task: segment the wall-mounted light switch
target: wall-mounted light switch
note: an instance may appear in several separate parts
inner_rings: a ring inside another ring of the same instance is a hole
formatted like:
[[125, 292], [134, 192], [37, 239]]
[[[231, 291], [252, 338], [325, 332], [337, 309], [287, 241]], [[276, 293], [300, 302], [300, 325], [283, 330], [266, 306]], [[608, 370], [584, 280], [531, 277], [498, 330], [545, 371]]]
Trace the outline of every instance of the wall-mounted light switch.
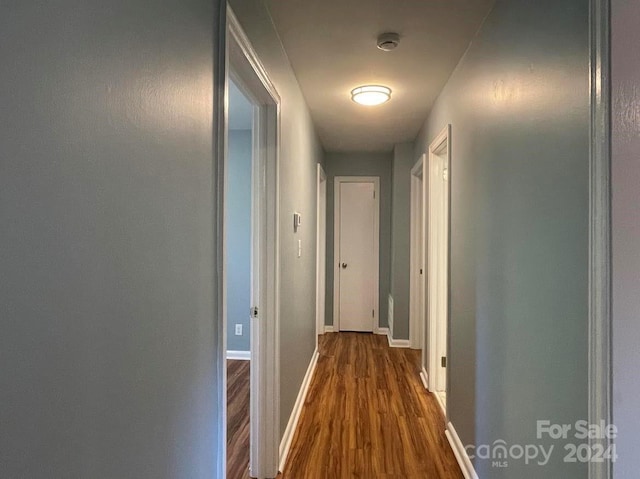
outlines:
[[242, 335], [242, 324], [236, 324], [235, 327], [235, 335], [240, 336]]

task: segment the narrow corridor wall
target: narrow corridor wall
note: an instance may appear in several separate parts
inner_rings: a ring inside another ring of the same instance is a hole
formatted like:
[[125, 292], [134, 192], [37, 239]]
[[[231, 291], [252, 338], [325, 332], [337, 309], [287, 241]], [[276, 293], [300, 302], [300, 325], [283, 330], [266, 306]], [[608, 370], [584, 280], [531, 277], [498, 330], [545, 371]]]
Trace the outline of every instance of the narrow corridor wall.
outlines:
[[640, 393], [640, 295], [640, 201], [640, 62], [637, 55], [637, 47], [640, 41], [640, 5], [637, 1], [612, 0], [612, 112], [613, 126], [612, 151], [613, 250], [613, 420], [619, 431], [616, 440], [618, 459], [614, 466], [614, 479], [631, 479], [638, 476], [638, 452], [640, 448], [640, 412], [638, 408]]
[[474, 459], [478, 476], [494, 479], [546, 478], [584, 479], [588, 472], [585, 464], [563, 462], [562, 443], [536, 438], [538, 419], [568, 425], [587, 418], [588, 384], [589, 90], [589, 2], [585, 0], [498, 0], [440, 95], [416, 143], [415, 156], [421, 155], [444, 125], [451, 124], [451, 299], [448, 414], [464, 444], [490, 445], [500, 438], [510, 444], [554, 444], [559, 448], [545, 467], [511, 459], [507, 468], [493, 468], [490, 460]]
[[204, 0], [60, 0], [53, 2], [1, 2], [0, 29], [0, 235], [0, 477], [39, 479], [65, 478], [210, 479], [221, 476], [222, 465], [218, 394], [222, 389], [221, 365], [217, 364], [219, 319], [212, 292], [216, 289], [214, 246], [213, 87], [220, 79], [213, 76], [220, 2]]

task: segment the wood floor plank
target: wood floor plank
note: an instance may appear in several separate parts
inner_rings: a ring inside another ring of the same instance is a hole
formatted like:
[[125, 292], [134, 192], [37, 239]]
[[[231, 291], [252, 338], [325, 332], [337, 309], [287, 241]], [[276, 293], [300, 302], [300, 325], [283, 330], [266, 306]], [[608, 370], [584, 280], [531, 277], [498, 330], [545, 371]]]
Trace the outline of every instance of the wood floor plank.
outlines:
[[278, 479], [349, 479], [353, 478], [374, 479], [392, 478], [415, 479], [464, 479], [445, 435], [445, 421], [435, 398], [423, 388], [419, 377], [420, 365], [420, 351], [389, 348], [385, 336], [356, 333], [335, 333], [321, 336], [319, 344], [319, 361], [302, 412], [285, 469]]
[[250, 437], [250, 362], [241, 360], [227, 360], [227, 479], [249, 479], [249, 467]]

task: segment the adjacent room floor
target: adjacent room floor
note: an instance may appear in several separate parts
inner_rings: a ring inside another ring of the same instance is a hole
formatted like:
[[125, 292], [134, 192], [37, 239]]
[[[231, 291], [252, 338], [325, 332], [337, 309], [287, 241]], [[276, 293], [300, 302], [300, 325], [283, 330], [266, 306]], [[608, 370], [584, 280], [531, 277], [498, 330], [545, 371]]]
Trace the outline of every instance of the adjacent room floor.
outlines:
[[249, 463], [250, 441], [250, 361], [236, 360], [227, 360], [227, 367], [228, 380], [227, 387], [227, 408], [227, 479], [249, 479], [248, 467]]
[[320, 336], [318, 363], [301, 416], [285, 470], [278, 478], [285, 479], [398, 478], [409, 479], [464, 479], [445, 435], [445, 421], [435, 397], [425, 390], [419, 378], [420, 364], [420, 351], [389, 348], [386, 337], [370, 334], [339, 333]]

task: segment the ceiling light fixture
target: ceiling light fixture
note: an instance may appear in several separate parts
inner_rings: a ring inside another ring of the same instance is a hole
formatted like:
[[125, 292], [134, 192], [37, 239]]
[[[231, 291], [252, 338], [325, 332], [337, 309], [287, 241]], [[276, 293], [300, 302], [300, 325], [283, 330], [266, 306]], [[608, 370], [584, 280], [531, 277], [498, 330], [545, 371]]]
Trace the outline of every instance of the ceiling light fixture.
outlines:
[[400, 34], [393, 32], [388, 32], [380, 35], [377, 40], [377, 45], [378, 49], [383, 50], [381, 51], [389, 52], [397, 48], [399, 44], [400, 40]]
[[351, 92], [351, 97], [354, 102], [367, 106], [373, 106], [382, 104], [390, 100], [392, 90], [387, 87], [379, 85], [366, 85], [355, 88]]

